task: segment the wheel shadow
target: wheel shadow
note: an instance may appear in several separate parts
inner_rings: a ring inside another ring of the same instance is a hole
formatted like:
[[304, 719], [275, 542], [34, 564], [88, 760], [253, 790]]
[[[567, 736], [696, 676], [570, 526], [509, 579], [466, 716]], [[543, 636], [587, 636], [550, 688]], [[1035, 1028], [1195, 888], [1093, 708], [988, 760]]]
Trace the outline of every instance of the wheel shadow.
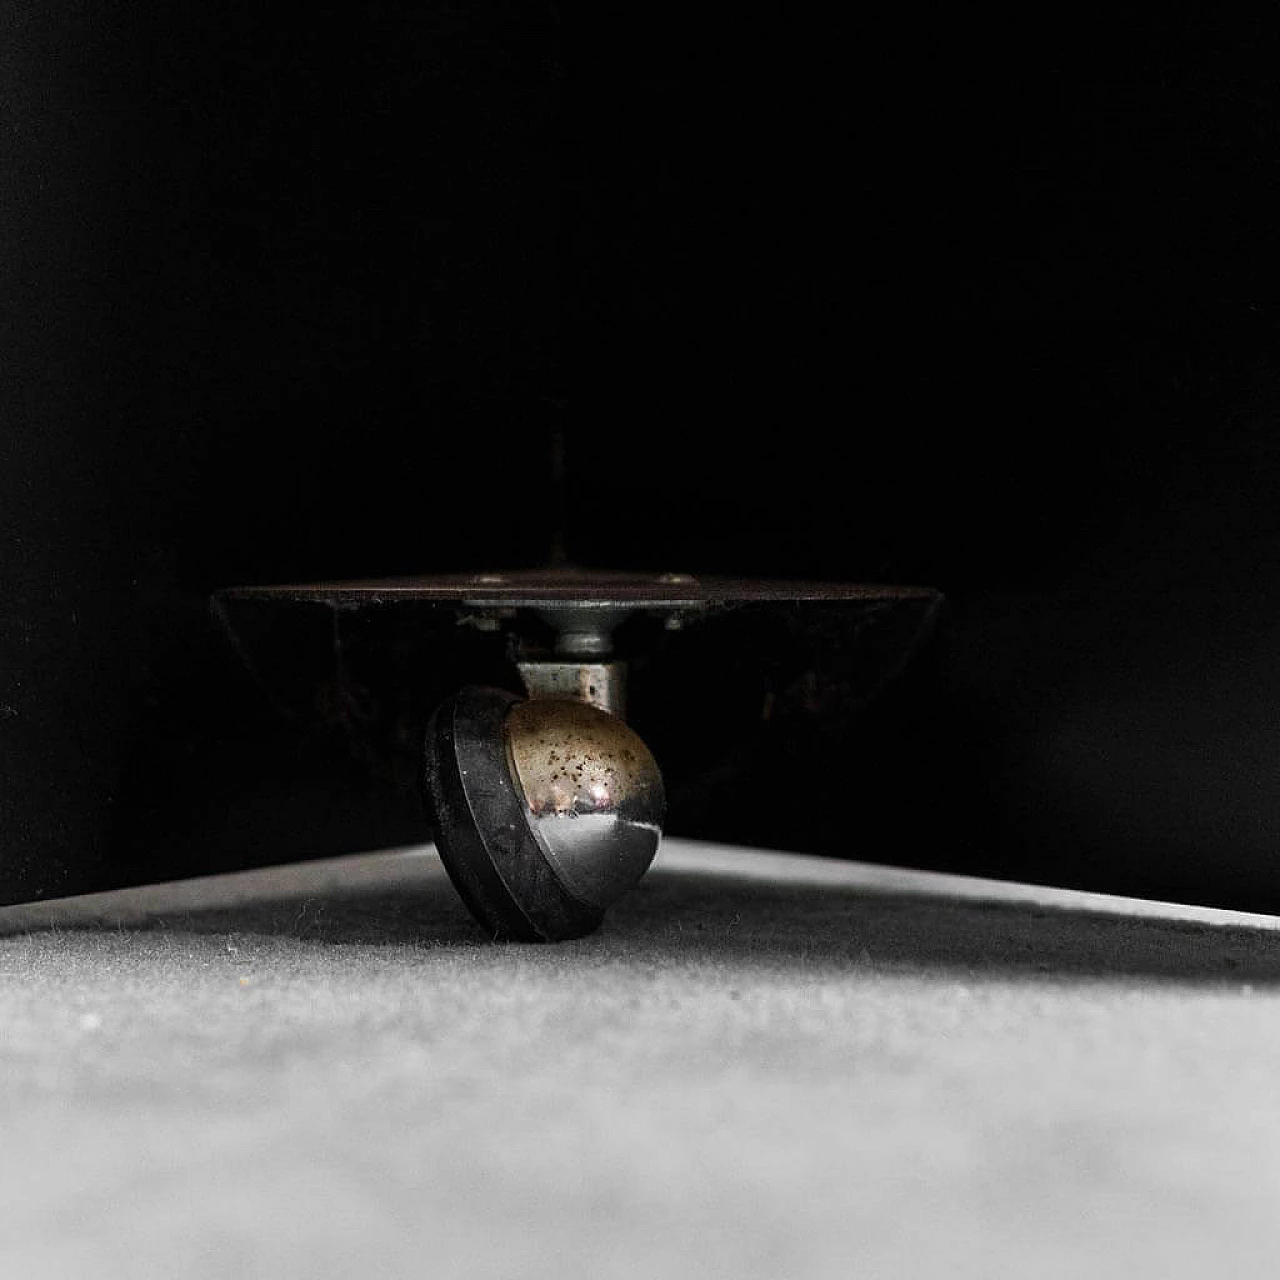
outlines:
[[975, 978], [1125, 978], [1187, 982], [1269, 983], [1280, 981], [1280, 925], [1220, 923], [1107, 910], [1077, 906], [963, 899], [936, 892], [885, 891], [844, 885], [784, 884], [692, 873], [644, 882], [610, 920], [613, 933], [642, 949], [646, 938], [658, 938], [665, 949], [713, 950], [726, 961], [747, 966], [842, 969], [869, 965], [902, 971], [960, 970]]
[[[781, 857], [776, 878], [658, 867], [612, 911], [597, 936], [555, 946], [520, 948], [527, 963], [561, 964], [573, 956], [604, 964], [709, 964], [780, 973], [853, 974], [868, 967], [897, 972], [961, 971], [971, 979], [1136, 979], [1177, 982], [1266, 984], [1280, 982], [1280, 923], [1221, 923], [1084, 907], [963, 899], [936, 892], [883, 891], [860, 885], [790, 881]], [[317, 946], [491, 947], [489, 941], [466, 913], [434, 856], [412, 860], [377, 857], [347, 860], [359, 874], [306, 866], [203, 880], [196, 889], [168, 885], [106, 895], [95, 905], [87, 899], [0, 910], [0, 936], [40, 929], [157, 931], [289, 938]], [[201, 901], [227, 894], [233, 883], [235, 902]]]

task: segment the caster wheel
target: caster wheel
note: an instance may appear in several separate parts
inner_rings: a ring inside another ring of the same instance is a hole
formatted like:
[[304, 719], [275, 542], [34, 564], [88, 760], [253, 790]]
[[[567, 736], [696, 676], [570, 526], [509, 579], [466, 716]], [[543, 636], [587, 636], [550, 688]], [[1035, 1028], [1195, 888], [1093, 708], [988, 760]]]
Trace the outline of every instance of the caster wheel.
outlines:
[[472, 914], [494, 938], [546, 943], [580, 937], [597, 929], [607, 908], [638, 881], [652, 861], [660, 841], [666, 803], [661, 774], [648, 748], [618, 717], [585, 702], [558, 698], [520, 699], [502, 690], [472, 686], [463, 689], [440, 705], [427, 729], [423, 784], [435, 818], [437, 847], [449, 876]]
[[[664, 784], [650, 751], [622, 721], [630, 659], [682, 647], [710, 684], [720, 683], [718, 654], [744, 652], [769, 665], [770, 675], [754, 692], [812, 679], [824, 655], [839, 655], [832, 716], [840, 716], [894, 677], [932, 625], [942, 597], [925, 588], [847, 583], [807, 583], [606, 573], [562, 567], [501, 573], [232, 588], [215, 597], [215, 611], [245, 661], [252, 649], [268, 659], [250, 665], [258, 682], [273, 690], [293, 688], [300, 635], [320, 639], [326, 654], [338, 644], [347, 614], [390, 614], [368, 652], [384, 654], [405, 678], [402, 647], [389, 639], [402, 626], [423, 663], [430, 703], [466, 680], [520, 678], [528, 700], [475, 682], [444, 700], [428, 726], [421, 778], [443, 863], [469, 909], [495, 939], [551, 941], [580, 937], [598, 928], [608, 907], [641, 877], [656, 854], [665, 815]], [[296, 624], [276, 634], [268, 619], [286, 605], [295, 611]], [[829, 713], [820, 700], [804, 714], [816, 720]], [[315, 694], [303, 699], [304, 715], [314, 713]]]

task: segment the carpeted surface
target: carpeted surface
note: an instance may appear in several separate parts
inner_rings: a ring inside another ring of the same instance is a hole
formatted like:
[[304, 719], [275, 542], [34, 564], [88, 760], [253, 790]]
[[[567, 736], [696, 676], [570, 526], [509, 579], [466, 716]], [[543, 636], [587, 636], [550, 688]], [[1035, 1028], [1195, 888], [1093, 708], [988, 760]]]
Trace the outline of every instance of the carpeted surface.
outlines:
[[488, 945], [456, 904], [431, 852], [380, 855], [0, 913], [0, 1276], [13, 1277], [667, 1276], [738, 1277], [1254, 1276], [1272, 1271], [1280, 1190], [1280, 921], [668, 841], [656, 868], [595, 939], [550, 948]]

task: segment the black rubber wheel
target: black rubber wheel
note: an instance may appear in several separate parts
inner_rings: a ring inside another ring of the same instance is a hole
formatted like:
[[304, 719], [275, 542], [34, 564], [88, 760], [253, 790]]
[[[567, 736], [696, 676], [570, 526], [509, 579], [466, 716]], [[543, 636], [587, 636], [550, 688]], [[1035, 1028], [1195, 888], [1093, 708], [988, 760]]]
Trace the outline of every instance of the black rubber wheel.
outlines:
[[494, 939], [549, 943], [584, 936], [599, 928], [604, 912], [570, 893], [538, 845], [528, 823], [523, 799], [511, 774], [503, 728], [508, 712], [520, 699], [499, 689], [468, 686], [444, 701], [435, 712], [427, 728], [422, 786], [434, 820], [436, 843], [446, 871], [469, 910]]

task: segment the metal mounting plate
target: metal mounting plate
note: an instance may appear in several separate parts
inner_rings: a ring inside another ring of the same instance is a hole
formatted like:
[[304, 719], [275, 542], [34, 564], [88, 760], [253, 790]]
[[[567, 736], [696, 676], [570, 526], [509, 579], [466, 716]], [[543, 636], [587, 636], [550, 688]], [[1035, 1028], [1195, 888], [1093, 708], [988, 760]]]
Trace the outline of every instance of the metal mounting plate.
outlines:
[[577, 570], [543, 569], [461, 575], [442, 575], [294, 584], [252, 585], [231, 588], [218, 593], [221, 599], [366, 605], [405, 602], [434, 602], [483, 608], [537, 608], [555, 604], [658, 612], [691, 610], [755, 603], [930, 601], [939, 598], [935, 590], [911, 586], [703, 577], [680, 574], [647, 574]]

